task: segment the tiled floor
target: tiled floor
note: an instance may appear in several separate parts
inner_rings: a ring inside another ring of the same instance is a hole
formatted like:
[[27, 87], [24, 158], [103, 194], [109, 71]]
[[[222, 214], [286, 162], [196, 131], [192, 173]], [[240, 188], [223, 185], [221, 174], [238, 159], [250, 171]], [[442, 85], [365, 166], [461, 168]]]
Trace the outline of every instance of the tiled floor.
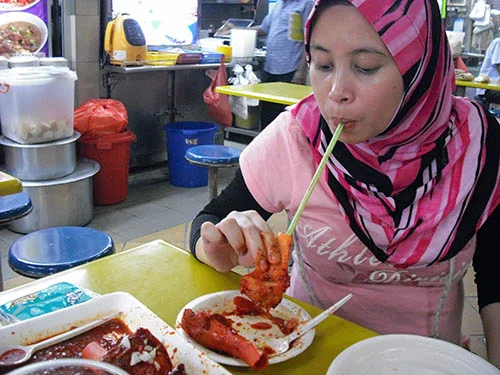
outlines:
[[[115, 205], [94, 207], [94, 218], [88, 226], [105, 231], [113, 238], [118, 251], [134, 247], [142, 243], [155, 239], [163, 239], [184, 248], [184, 235], [186, 227], [190, 221], [208, 200], [208, 194], [207, 187], [195, 188], [186, 188], [174, 187], [168, 183], [166, 170], [162, 169], [151, 171], [131, 174], [129, 180], [129, 189], [127, 199], [123, 202]], [[473, 279], [473, 272], [471, 268], [465, 278], [465, 288], [466, 294], [463, 323], [463, 332], [471, 337], [471, 350], [484, 358], [486, 354], [482, 325], [478, 313], [476, 288]], [[28, 279], [18, 276], [8, 267], [7, 260], [8, 247], [20, 236], [4, 227], [0, 229], [0, 248], [2, 272], [5, 289], [25, 283]], [[225, 186], [231, 179], [234, 173], [235, 168], [228, 168], [219, 170], [219, 188]], [[286, 229], [286, 218], [282, 215], [275, 215], [272, 219], [272, 227], [277, 231]]]

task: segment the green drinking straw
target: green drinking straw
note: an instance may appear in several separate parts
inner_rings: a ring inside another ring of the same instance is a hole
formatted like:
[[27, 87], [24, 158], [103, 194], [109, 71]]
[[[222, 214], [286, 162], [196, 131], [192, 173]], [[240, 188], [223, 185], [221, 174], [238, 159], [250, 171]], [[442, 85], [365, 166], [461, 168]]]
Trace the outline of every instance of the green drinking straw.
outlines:
[[319, 178], [334, 147], [343, 128], [344, 124], [340, 123], [337, 127], [329, 144], [313, 177], [303, 198], [289, 226], [286, 233], [291, 236], [292, 236], [301, 214], [305, 207], [316, 184]]

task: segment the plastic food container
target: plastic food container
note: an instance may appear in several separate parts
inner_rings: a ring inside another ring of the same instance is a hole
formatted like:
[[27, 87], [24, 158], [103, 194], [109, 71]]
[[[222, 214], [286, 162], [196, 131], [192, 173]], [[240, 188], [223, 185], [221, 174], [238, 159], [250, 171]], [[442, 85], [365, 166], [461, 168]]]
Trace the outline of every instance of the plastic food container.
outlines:
[[4, 136], [18, 143], [27, 144], [47, 142], [72, 136], [73, 131], [74, 92], [77, 75], [68, 68], [48, 66], [16, 68], [0, 71], [0, 115], [2, 132]]
[[27, 56], [22, 55], [20, 56], [13, 56], [9, 58], [8, 63], [8, 64], [10, 68], [19, 67], [35, 67], [40, 65], [39, 60], [39, 58], [35, 56], [25, 55]]
[[43, 57], [39, 59], [40, 66], [51, 66], [64, 67], [68, 67], [68, 61], [66, 58], [62, 57]]
[[224, 62], [231, 62], [232, 58], [232, 47], [228, 45], [217, 46], [217, 52], [222, 53], [224, 56]]
[[180, 53], [177, 59], [177, 64], [199, 64], [203, 53], [199, 52], [186, 52], [184, 53]]
[[0, 56], [0, 70], [7, 69], [9, 68], [9, 61], [6, 57]]
[[179, 54], [173, 53], [159, 52], [153, 51], [149, 51], [146, 55], [144, 62], [145, 65], [160, 66], [171, 66], [176, 64]]
[[202, 59], [201, 57], [200, 63], [204, 64], [205, 63], [219, 63], [221, 62], [221, 58], [224, 58], [224, 54], [223, 53], [211, 52], [203, 52], [202, 55]]

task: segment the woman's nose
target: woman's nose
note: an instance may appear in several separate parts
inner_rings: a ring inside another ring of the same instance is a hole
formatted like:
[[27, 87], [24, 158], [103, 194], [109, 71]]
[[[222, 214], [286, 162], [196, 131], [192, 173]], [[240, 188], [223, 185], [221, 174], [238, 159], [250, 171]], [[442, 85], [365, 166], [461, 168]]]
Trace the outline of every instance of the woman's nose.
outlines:
[[337, 74], [333, 79], [331, 88], [329, 94], [330, 99], [335, 102], [340, 104], [341, 103], [347, 103], [353, 100], [353, 96], [352, 87], [350, 87], [348, 83], [348, 79], [343, 75]]

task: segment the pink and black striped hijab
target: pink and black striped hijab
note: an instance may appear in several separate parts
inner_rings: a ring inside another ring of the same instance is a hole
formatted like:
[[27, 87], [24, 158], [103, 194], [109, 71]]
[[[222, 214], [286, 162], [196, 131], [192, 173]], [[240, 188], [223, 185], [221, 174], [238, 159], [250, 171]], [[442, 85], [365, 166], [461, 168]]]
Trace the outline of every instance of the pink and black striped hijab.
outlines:
[[[500, 202], [499, 167], [499, 127], [496, 121], [471, 100], [454, 96], [454, 65], [437, 3], [433, 0], [349, 0], [375, 29], [392, 54], [403, 77], [405, 90], [400, 106], [388, 128], [381, 134], [368, 141], [352, 145], [337, 143], [328, 164], [328, 182], [350, 227], [379, 260], [404, 268], [421, 267], [451, 258], [465, 246]], [[333, 135], [321, 116], [313, 95], [309, 96], [292, 109], [293, 113], [309, 138], [315, 157], [319, 161]], [[309, 54], [310, 33], [318, 7], [325, 5], [332, 0], [318, 0], [306, 25], [306, 54]]]

